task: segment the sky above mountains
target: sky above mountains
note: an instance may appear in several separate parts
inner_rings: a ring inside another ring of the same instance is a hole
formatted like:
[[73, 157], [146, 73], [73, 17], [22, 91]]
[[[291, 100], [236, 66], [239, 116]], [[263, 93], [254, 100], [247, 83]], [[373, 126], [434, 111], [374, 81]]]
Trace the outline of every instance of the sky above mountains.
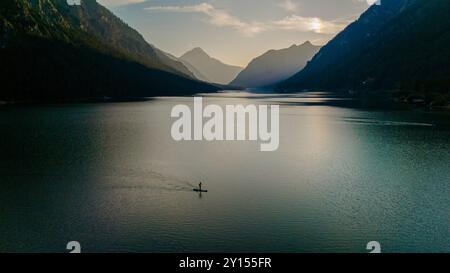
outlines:
[[333, 37], [348, 24], [358, 18], [361, 13], [369, 7], [368, 0], [97, 0], [102, 4], [109, 8], [126, 22], [141, 33], [148, 41], [161, 49], [178, 56], [195, 47], [201, 47], [213, 56], [229, 64], [245, 66], [255, 57], [262, 54], [270, 49], [279, 49], [288, 47], [293, 44], [300, 44], [308, 40], [315, 44], [322, 45]]

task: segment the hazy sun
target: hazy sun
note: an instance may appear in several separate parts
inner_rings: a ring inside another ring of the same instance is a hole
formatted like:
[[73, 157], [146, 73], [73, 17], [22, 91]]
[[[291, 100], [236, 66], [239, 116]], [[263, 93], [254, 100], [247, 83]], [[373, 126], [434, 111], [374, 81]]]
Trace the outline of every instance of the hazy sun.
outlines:
[[309, 23], [309, 28], [315, 32], [320, 33], [321, 30], [323, 26], [321, 20], [318, 18], [312, 18]]

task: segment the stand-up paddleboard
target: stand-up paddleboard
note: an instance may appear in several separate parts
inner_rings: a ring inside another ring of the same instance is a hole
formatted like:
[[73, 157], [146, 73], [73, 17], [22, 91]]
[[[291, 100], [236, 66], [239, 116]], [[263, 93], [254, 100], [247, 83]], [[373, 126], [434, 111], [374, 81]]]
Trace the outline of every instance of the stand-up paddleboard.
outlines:
[[209, 191], [207, 190], [193, 189], [193, 191], [198, 192], [205, 192], [205, 193]]

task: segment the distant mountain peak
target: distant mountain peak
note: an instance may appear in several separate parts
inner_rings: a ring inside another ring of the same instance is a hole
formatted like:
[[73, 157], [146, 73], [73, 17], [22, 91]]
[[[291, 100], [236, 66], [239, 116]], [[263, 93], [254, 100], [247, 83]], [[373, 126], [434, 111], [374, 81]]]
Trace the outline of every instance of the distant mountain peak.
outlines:
[[179, 58], [182, 58], [188, 56], [201, 56], [210, 58], [209, 54], [208, 54], [200, 47], [196, 47], [188, 51]]
[[222, 84], [227, 84], [235, 78], [242, 68], [237, 66], [228, 65], [217, 59], [212, 57], [208, 54], [200, 47], [195, 47], [181, 56], [179, 59], [183, 61], [186, 66], [191, 67], [192, 72], [199, 78], [200, 74], [202, 79], [208, 79], [210, 82]]
[[[317, 47], [317, 46], [313, 44], [308, 40], [301, 44], [292, 44], [288, 49], [298, 48], [305, 47]], [[272, 51], [271, 49], [270, 51]]]
[[196, 47], [194, 48], [190, 51], [197, 52], [201, 52], [206, 54], [206, 52], [200, 47]]
[[310, 42], [308, 41], [300, 45], [293, 44], [288, 48], [277, 50], [270, 50], [258, 57], [252, 60], [248, 66], [241, 72], [231, 84], [233, 85], [245, 87], [261, 87], [273, 84], [288, 78], [301, 70], [307, 63], [319, 50], [321, 46], [315, 46]]

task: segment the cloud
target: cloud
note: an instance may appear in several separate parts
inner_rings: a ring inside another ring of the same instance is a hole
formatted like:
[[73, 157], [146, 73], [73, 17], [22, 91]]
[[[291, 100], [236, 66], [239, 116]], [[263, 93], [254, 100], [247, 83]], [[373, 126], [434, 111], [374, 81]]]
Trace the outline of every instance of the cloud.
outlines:
[[299, 5], [292, 0], [283, 0], [283, 2], [279, 3], [279, 6], [289, 12], [297, 12], [299, 9]]
[[198, 12], [207, 14], [216, 9], [213, 6], [207, 3], [201, 3], [201, 4], [189, 6], [155, 6], [144, 8], [147, 10], [167, 11], [178, 12]]
[[[315, 17], [304, 17], [296, 15], [292, 15], [276, 21], [260, 22], [246, 22], [230, 14], [226, 10], [216, 9], [213, 5], [206, 3], [202, 3], [197, 5], [183, 6], [154, 6], [145, 8], [145, 10], [152, 11], [174, 12], [181, 13], [202, 13], [208, 17], [207, 22], [213, 25], [224, 27], [231, 27], [246, 36], [253, 36], [260, 33], [271, 30], [284, 30], [308, 32], [312, 32], [322, 34], [333, 34], [341, 30], [349, 22], [340, 22], [328, 21]], [[297, 8], [296, 4], [291, 1], [285, 1], [284, 4], [289, 4], [284, 7], [292, 10]]]
[[124, 5], [140, 3], [147, 1], [145, 0], [97, 0], [100, 4], [111, 7], [123, 6]]
[[152, 11], [182, 12], [193, 13], [202, 13], [208, 16], [208, 22], [213, 25], [220, 26], [231, 27], [237, 30], [247, 36], [252, 36], [261, 32], [266, 31], [263, 25], [259, 23], [249, 23], [241, 21], [240, 19], [231, 15], [225, 11], [220, 9], [216, 9], [215, 7], [210, 4], [206, 3], [201, 3], [201, 4], [189, 6], [157, 6], [144, 8], [147, 10]]
[[321, 19], [317, 17], [304, 17], [296, 15], [292, 15], [277, 21], [274, 21], [273, 24], [276, 28], [286, 30], [294, 30], [306, 32], [312, 32], [322, 34], [333, 34], [338, 32], [344, 28], [349, 22], [340, 22], [328, 21]]

